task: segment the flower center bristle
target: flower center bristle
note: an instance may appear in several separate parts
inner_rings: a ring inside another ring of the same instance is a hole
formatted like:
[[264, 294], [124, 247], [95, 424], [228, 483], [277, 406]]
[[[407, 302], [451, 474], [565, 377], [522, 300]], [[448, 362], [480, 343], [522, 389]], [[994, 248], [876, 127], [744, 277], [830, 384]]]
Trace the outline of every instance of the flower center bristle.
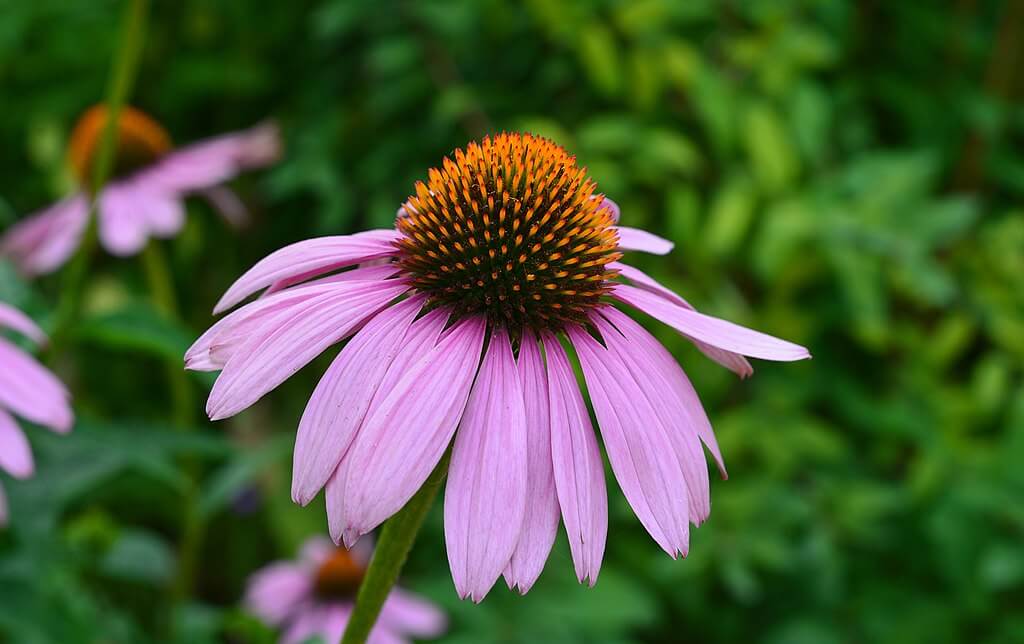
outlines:
[[[113, 160], [112, 177], [121, 177], [132, 173], [160, 158], [171, 149], [171, 138], [162, 126], [143, 112], [129, 106], [123, 106], [118, 114], [117, 133], [117, 143]], [[91, 184], [99, 154], [99, 146], [106, 126], [108, 110], [103, 104], [88, 109], [77, 122], [71, 134], [69, 145], [69, 158], [76, 177], [82, 186], [87, 186]]]
[[455, 151], [453, 159], [445, 158], [441, 169], [430, 169], [428, 183], [417, 182], [415, 195], [409, 198], [396, 225], [405, 236], [397, 243], [402, 252], [400, 263], [416, 288], [428, 294], [434, 305], [453, 305], [456, 315], [486, 314], [492, 324], [504, 325], [515, 334], [522, 328], [556, 329], [569, 322], [580, 322], [609, 290], [608, 280], [615, 273], [605, 267], [620, 257], [617, 235], [610, 210], [601, 207], [603, 196], [595, 194], [596, 185], [570, 154], [552, 141], [527, 134], [503, 133]]
[[364, 576], [364, 569], [355, 561], [347, 550], [340, 548], [334, 551], [321, 565], [317, 572], [314, 587], [315, 594], [320, 598], [326, 600], [349, 599], [354, 598]]

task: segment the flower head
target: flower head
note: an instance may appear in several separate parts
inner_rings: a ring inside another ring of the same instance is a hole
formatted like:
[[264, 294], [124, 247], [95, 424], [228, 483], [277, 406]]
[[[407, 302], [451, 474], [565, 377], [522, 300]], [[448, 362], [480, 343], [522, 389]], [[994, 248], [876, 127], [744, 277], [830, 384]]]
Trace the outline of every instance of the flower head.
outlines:
[[229, 314], [203, 335], [185, 355], [189, 369], [221, 370], [207, 407], [212, 419], [226, 418], [248, 407], [332, 344], [349, 339], [318, 385], [300, 421], [294, 456], [292, 498], [305, 505], [325, 486], [331, 536], [350, 545], [404, 506], [451, 446], [452, 454], [444, 504], [445, 532], [450, 565], [458, 594], [480, 601], [503, 573], [509, 586], [526, 593], [542, 571], [561, 519], [565, 526], [578, 579], [595, 583], [607, 533], [607, 500], [602, 459], [585, 400], [573, 370], [568, 344], [578, 357], [612, 470], [630, 505], [654, 540], [672, 557], [688, 552], [689, 524], [699, 525], [710, 513], [709, 479], [702, 444], [709, 449], [724, 477], [725, 468], [707, 416], [688, 378], [667, 350], [618, 307], [625, 303], [676, 329], [706, 355], [745, 377], [753, 371], [744, 356], [787, 361], [810, 357], [805, 348], [704, 314], [639, 270], [619, 261], [622, 251], [669, 252], [672, 244], [650, 233], [618, 225], [619, 207], [600, 193], [572, 156], [550, 141], [529, 135], [501, 134], [454, 152], [399, 210], [395, 229], [303, 241], [275, 252], [242, 276], [223, 297], [216, 311], [230, 309], [261, 290], [264, 296]]
[[[59, 433], [69, 432], [73, 423], [68, 392], [56, 377], [25, 352], [0, 335], [0, 468], [16, 478], [25, 479], [34, 473], [34, 462], [29, 444], [15, 419], [15, 415]], [[45, 335], [30, 319], [18, 310], [0, 302], [0, 330], [11, 329], [38, 343], [45, 342]], [[0, 486], [0, 526], [7, 522], [7, 502]]]
[[[244, 170], [269, 165], [280, 155], [277, 127], [267, 124], [175, 149], [166, 130], [147, 114], [126, 105], [118, 114], [112, 178], [97, 196], [100, 241], [110, 253], [120, 256], [132, 255], [141, 250], [150, 237], [174, 237], [184, 224], [184, 197], [193, 193], [203, 195], [230, 223], [239, 224], [247, 217], [244, 206], [234, 193], [220, 185]], [[106, 106], [91, 107], [79, 120], [70, 136], [68, 160], [79, 187], [75, 193], [18, 223], [0, 241], [0, 253], [13, 259], [26, 275], [48, 274], [63, 265], [79, 245], [88, 221], [90, 198], [89, 192], [99, 155], [99, 148], [108, 118]]]
[[[337, 548], [326, 539], [313, 538], [304, 545], [297, 561], [279, 562], [270, 565], [254, 574], [249, 581], [245, 601], [247, 609], [270, 626], [282, 629], [282, 642], [286, 644], [302, 642], [316, 635], [322, 636], [326, 642], [337, 642], [345, 629], [369, 558], [369, 546], [362, 544], [351, 551]], [[446, 623], [445, 615], [432, 604], [402, 589], [394, 588], [384, 603], [380, 618], [368, 641], [385, 643], [403, 641], [409, 637], [424, 638], [436, 637], [443, 633]]]

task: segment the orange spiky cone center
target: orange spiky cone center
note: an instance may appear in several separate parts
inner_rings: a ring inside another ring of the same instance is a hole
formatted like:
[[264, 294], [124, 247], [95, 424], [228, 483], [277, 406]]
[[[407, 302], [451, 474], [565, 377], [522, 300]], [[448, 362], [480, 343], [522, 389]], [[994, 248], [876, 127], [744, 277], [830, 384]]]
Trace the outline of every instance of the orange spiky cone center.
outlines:
[[[169, 134], [161, 125], [144, 113], [129, 106], [123, 106], [119, 112], [116, 127], [116, 144], [112, 168], [112, 177], [124, 176], [150, 164], [168, 152], [172, 146]], [[108, 111], [105, 105], [96, 105], [87, 110], [77, 122], [71, 134], [68, 153], [70, 164], [78, 181], [85, 187], [91, 184], [98, 159], [100, 145], [108, 118]]]

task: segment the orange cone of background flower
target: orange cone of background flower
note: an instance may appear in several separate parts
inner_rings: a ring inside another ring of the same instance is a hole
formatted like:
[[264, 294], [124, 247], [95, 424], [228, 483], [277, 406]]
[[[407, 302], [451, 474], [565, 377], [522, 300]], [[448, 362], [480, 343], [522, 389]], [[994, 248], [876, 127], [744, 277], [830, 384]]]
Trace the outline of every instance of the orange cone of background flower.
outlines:
[[[117, 125], [117, 144], [112, 178], [97, 197], [98, 229], [100, 242], [107, 251], [118, 256], [128, 256], [139, 252], [151, 237], [167, 238], [175, 236], [183, 226], [185, 213], [183, 199], [190, 194], [203, 195], [230, 223], [237, 224], [246, 218], [245, 207], [234, 193], [220, 185], [245, 170], [269, 165], [280, 156], [280, 144], [276, 125], [267, 124], [174, 149], [170, 137], [161, 125], [139, 110], [126, 106], [119, 113]], [[106, 106], [94, 106], [81, 117], [71, 134], [68, 157], [80, 188], [74, 194], [13, 226], [0, 241], [0, 254], [11, 258], [23, 273], [31, 276], [49, 273], [63, 265], [77, 248], [87, 227], [90, 202], [88, 191], [107, 119]]]
[[565, 526], [577, 577], [592, 584], [597, 580], [607, 533], [607, 502], [603, 464], [590, 416], [565, 345], [575, 348], [614, 475], [633, 510], [655, 541], [672, 557], [688, 553], [690, 524], [700, 525], [710, 513], [709, 477], [702, 444], [709, 449], [724, 477], [726, 470], [707, 416], [690, 381], [668, 351], [648, 331], [617, 308], [624, 303], [672, 327], [710, 357], [745, 377], [753, 371], [745, 356], [786, 362], [810, 357], [806, 348], [701, 313], [640, 271], [619, 261], [624, 251], [668, 252], [673, 244], [647, 232], [618, 225], [618, 207], [603, 196], [571, 155], [551, 141], [530, 135], [501, 134], [457, 151], [429, 174], [399, 212], [395, 229], [308, 240], [283, 248], [256, 264], [229, 289], [215, 310], [224, 312], [261, 290], [264, 296], [228, 315], [205, 333], [185, 355], [189, 369], [221, 370], [206, 407], [213, 420], [232, 416], [254, 403], [332, 345], [351, 337], [317, 386], [300, 421], [294, 454], [292, 498], [305, 505], [325, 486], [331, 535], [349, 546], [402, 508], [453, 445], [444, 503], [446, 545], [455, 586], [460, 596], [480, 601], [500, 576], [523, 593], [532, 586], [545, 564], [561, 518]]

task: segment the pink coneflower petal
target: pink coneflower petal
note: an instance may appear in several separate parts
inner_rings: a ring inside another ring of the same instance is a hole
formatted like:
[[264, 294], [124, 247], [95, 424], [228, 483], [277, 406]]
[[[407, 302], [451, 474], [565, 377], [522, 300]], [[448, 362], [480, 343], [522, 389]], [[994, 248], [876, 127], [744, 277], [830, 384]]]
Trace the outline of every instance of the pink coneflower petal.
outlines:
[[303, 505], [307, 504], [327, 482], [351, 443], [390, 364], [399, 351], [406, 333], [426, 300], [420, 296], [415, 296], [379, 313], [356, 334], [339, 354], [314, 390], [299, 424], [293, 458], [292, 496], [295, 501]]
[[302, 644], [315, 636], [322, 634], [331, 610], [335, 609], [335, 606], [310, 604], [301, 608], [297, 615], [291, 622], [281, 638], [281, 644]]
[[391, 592], [384, 604], [381, 611], [380, 620], [381, 625], [391, 631], [406, 633], [417, 638], [434, 638], [443, 634], [447, 626], [447, 619], [444, 613], [430, 603], [399, 588], [395, 588]]
[[724, 350], [762, 359], [780, 361], [792, 361], [811, 358], [806, 348], [726, 321], [678, 306], [659, 296], [638, 288], [616, 283], [611, 295], [621, 301], [631, 305], [688, 336]]
[[14, 330], [35, 342], [37, 344], [43, 344], [47, 341], [45, 335], [39, 327], [27, 316], [19, 310], [15, 308], [0, 302], [0, 329], [7, 328]]
[[138, 253], [146, 244], [149, 231], [145, 214], [141, 209], [137, 192], [129, 182], [117, 182], [107, 186], [99, 196], [98, 219], [98, 228], [100, 241], [106, 250], [116, 256], [128, 256]]
[[74, 194], [36, 214], [31, 215], [12, 226], [0, 241], [0, 254], [11, 257], [23, 273], [33, 276], [51, 273], [65, 263], [77, 248], [88, 221], [88, 201], [82, 194]]
[[282, 311], [309, 299], [333, 291], [333, 284], [352, 281], [381, 281], [392, 275], [394, 271], [386, 266], [359, 268], [309, 282], [301, 286], [266, 295], [234, 311], [217, 322], [193, 343], [184, 356], [186, 369], [198, 371], [213, 371], [222, 369], [227, 361], [249, 336]]
[[521, 342], [518, 365], [526, 413], [526, 426], [528, 445], [527, 492], [528, 502], [518, 543], [504, 575], [509, 587], [525, 594], [533, 585], [543, 570], [556, 536], [560, 514], [552, 464], [552, 454], [547, 377], [544, 362], [537, 339], [532, 332], [525, 332]]
[[199, 195], [206, 199], [216, 212], [231, 226], [235, 228], [240, 228], [247, 224], [250, 218], [248, 210], [244, 203], [233, 190], [222, 186], [214, 186], [200, 191]]
[[32, 475], [34, 471], [34, 464], [30, 446], [24, 434], [13, 418], [0, 407], [0, 469], [4, 470], [16, 478], [26, 478]]
[[278, 250], [257, 263], [231, 286], [215, 307], [214, 313], [219, 313], [234, 306], [254, 293], [282, 280], [299, 277], [308, 279], [317, 275], [374, 259], [395, 254], [395, 248], [391, 242], [399, 237], [395, 231], [369, 231], [353, 235], [324, 237], [295, 243]]
[[224, 367], [212, 390], [207, 407], [211, 419], [216, 420], [233, 415], [246, 408], [283, 382], [328, 347], [348, 336], [370, 316], [409, 288], [393, 281], [371, 282], [337, 282], [330, 292], [307, 300], [276, 315], [249, 337]]
[[660, 255], [668, 254], [674, 246], [672, 242], [646, 231], [640, 229], [622, 226], [616, 226], [620, 249], [645, 252]]
[[286, 289], [295, 291], [293, 287], [297, 284], [301, 287], [317, 284], [325, 284], [339, 281], [366, 280], [372, 281], [388, 279], [398, 274], [399, 270], [387, 257], [362, 263], [353, 268], [347, 268], [343, 272], [313, 279], [306, 277], [286, 279], [276, 282], [263, 291], [260, 297], [265, 298]]
[[[621, 276], [627, 278], [640, 288], [659, 295], [678, 305], [691, 310], [697, 310], [692, 305], [679, 295], [662, 285], [642, 271], [634, 267], [618, 262], [613, 262], [608, 266], [619, 271]], [[714, 361], [736, 373], [742, 378], [747, 378], [753, 374], [753, 368], [743, 355], [723, 350], [685, 335], [703, 354]]]
[[288, 620], [298, 607], [312, 591], [313, 584], [310, 571], [291, 562], [270, 565], [254, 575], [249, 581], [244, 601], [247, 609], [267, 624], [277, 626]]
[[344, 480], [336, 483], [337, 473], [328, 486], [329, 501], [332, 486], [340, 484], [340, 513], [336, 517], [332, 512], [332, 535], [337, 540], [340, 528], [346, 544], [352, 546], [357, 538], [373, 529], [401, 508], [423, 484], [447, 448], [463, 414], [480, 358], [485, 332], [484, 318], [470, 318], [460, 322], [431, 350], [414, 362], [380, 403], [374, 402], [352, 446], [339, 468]]
[[73, 419], [68, 402], [68, 393], [56, 377], [31, 357], [6, 340], [0, 337], [0, 362], [4, 367], [0, 372], [0, 405], [27, 420], [62, 433], [70, 431]]
[[604, 467], [588, 411], [569, 360], [557, 337], [548, 333], [544, 338], [550, 406], [551, 432], [551, 453], [554, 466], [554, 477], [561, 513], [568, 538], [576, 574], [580, 582], [587, 581], [591, 587], [596, 583], [604, 552], [608, 525]]
[[527, 421], [521, 382], [507, 332], [500, 328], [494, 330], [455, 439], [444, 500], [444, 523], [447, 551], [455, 587], [460, 597], [481, 601], [507, 566], [518, 541], [525, 512], [527, 484]]
[[671, 440], [656, 411], [648, 401], [641, 388], [616, 353], [608, 350], [581, 328], [568, 327], [568, 333], [579, 357], [612, 469], [624, 494], [643, 525], [659, 545], [673, 557], [687, 552], [689, 534], [687, 485]]
[[138, 211], [145, 215], [149, 230], [155, 237], [166, 238], [176, 236], [184, 225], [185, 217], [184, 204], [177, 197], [140, 188], [137, 192], [136, 197]]
[[669, 351], [653, 336], [641, 326], [622, 312], [612, 307], [602, 310], [602, 315], [614, 324], [625, 335], [645, 348], [646, 356], [659, 371], [660, 375], [671, 388], [674, 395], [678, 396], [692, 423], [692, 427], [712, 455], [723, 479], [728, 478], [725, 464], [709, 419], [696, 391], [681, 367]]
[[710, 500], [709, 477], [702, 447], [690, 411], [672, 386], [674, 381], [659, 372], [661, 365], [660, 359], [647, 340], [645, 331], [626, 317], [608, 306], [606, 315], [617, 321], [617, 329], [600, 315], [592, 315], [592, 321], [600, 333], [608, 350], [615, 354], [628, 371], [639, 390], [657, 414], [676, 453], [686, 481], [690, 521], [696, 525], [703, 523], [710, 513]]

